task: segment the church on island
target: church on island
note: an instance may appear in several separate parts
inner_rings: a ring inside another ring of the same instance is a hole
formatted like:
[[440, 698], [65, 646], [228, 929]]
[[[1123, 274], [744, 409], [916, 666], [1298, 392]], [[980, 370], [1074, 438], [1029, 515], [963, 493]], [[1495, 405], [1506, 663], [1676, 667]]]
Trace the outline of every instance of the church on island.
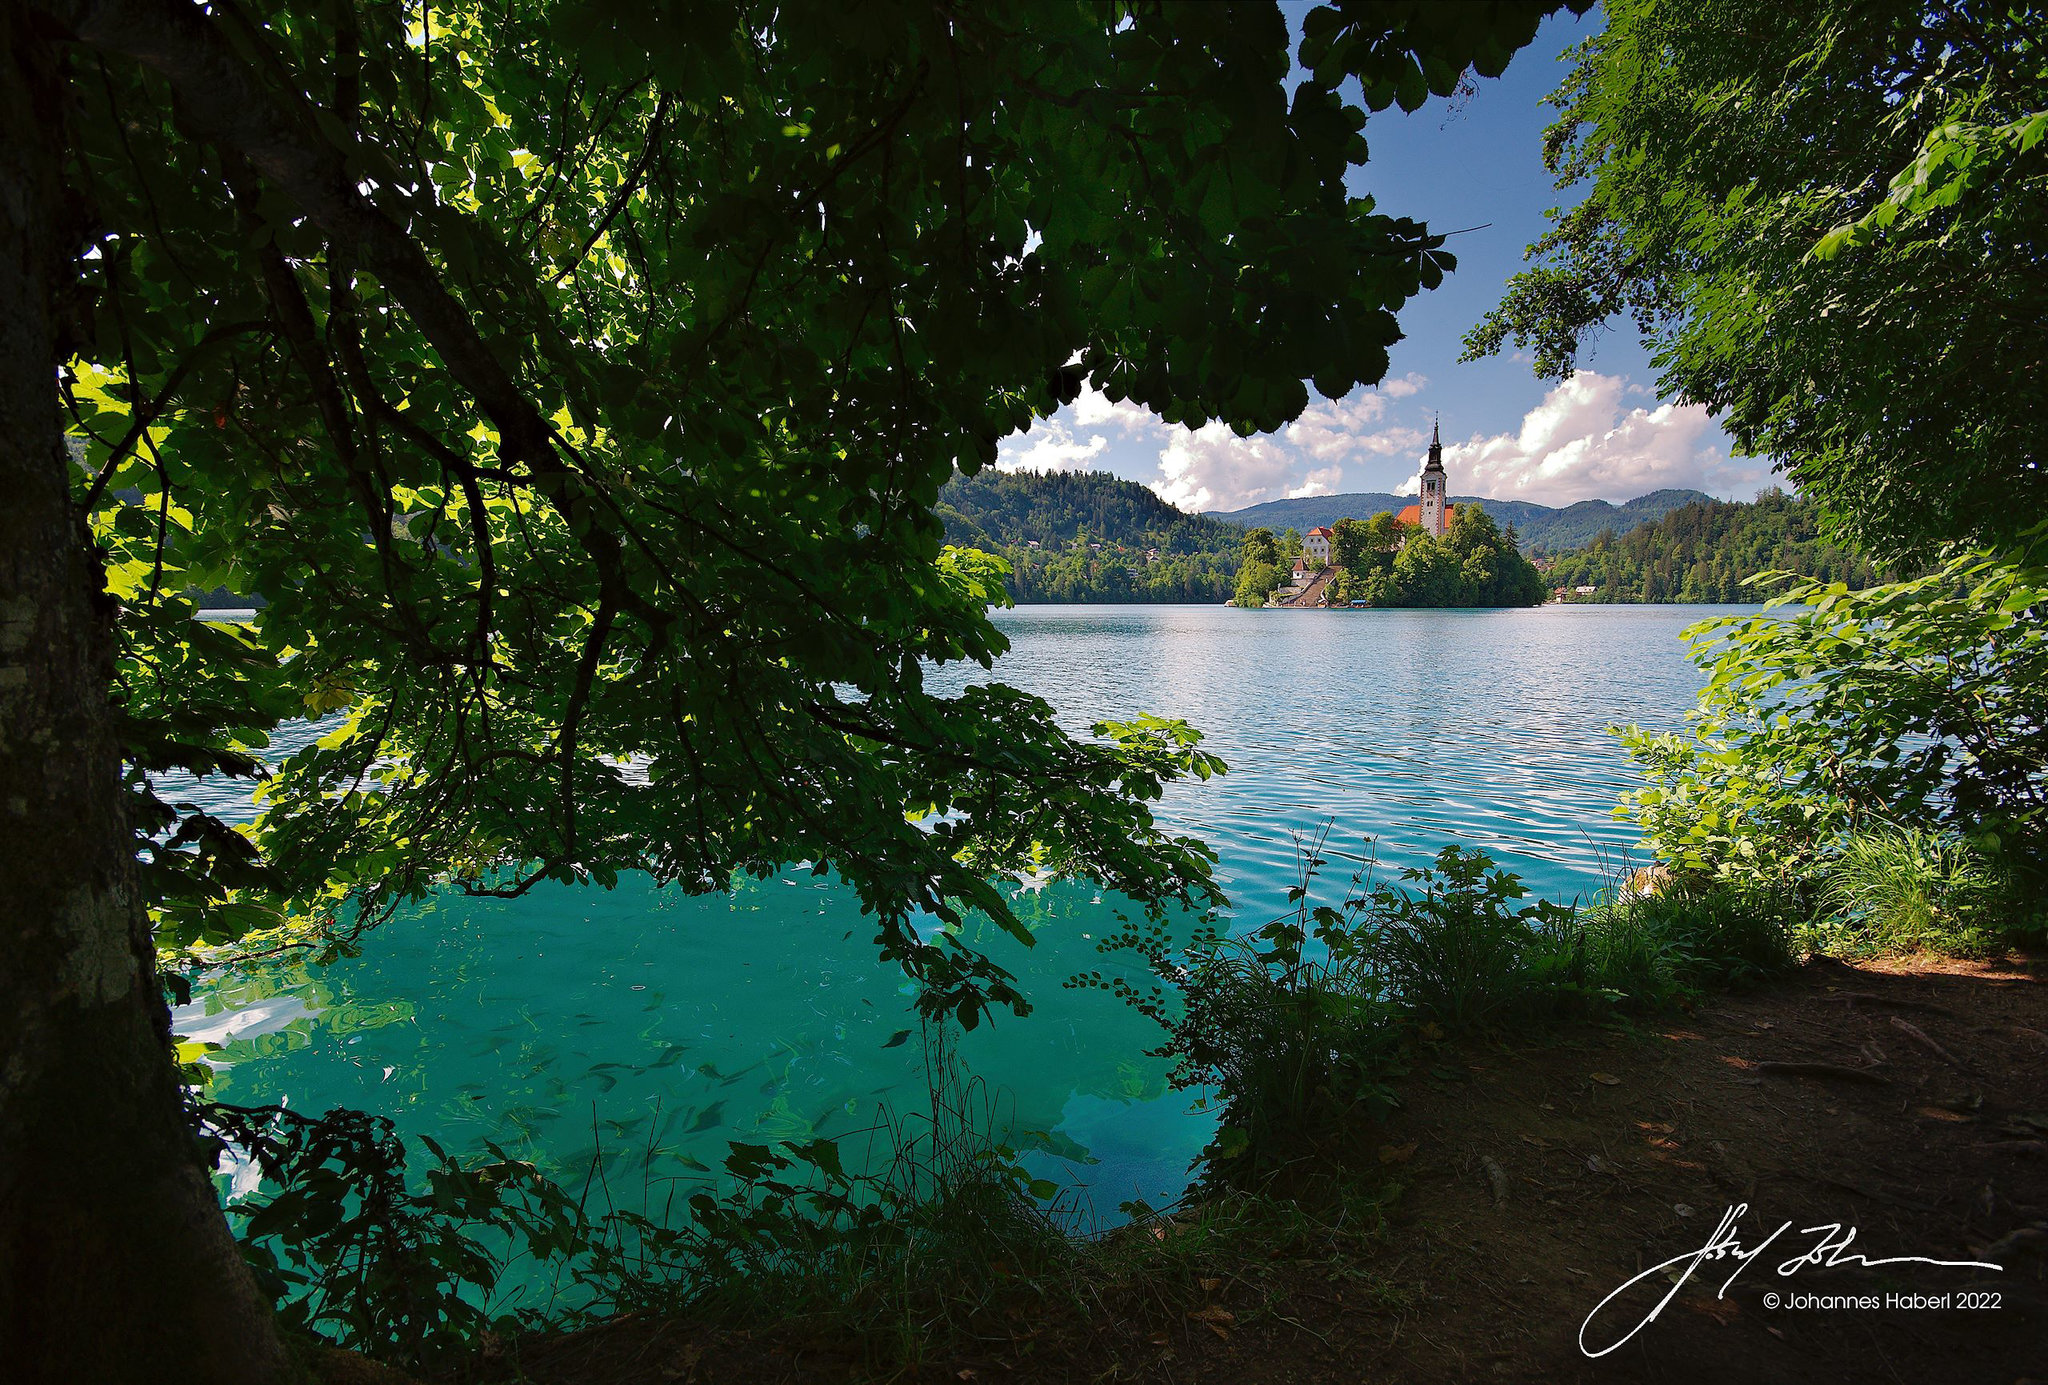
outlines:
[[[1394, 516], [1396, 524], [1404, 529], [1421, 531], [1441, 540], [1450, 526], [1457, 507], [1447, 500], [1447, 475], [1443, 466], [1439, 424], [1434, 424], [1426, 461], [1420, 474], [1418, 503], [1406, 506]], [[1331, 527], [1319, 526], [1308, 531], [1302, 538], [1302, 557], [1297, 566], [1310, 573], [1330, 564], [1334, 531]]]
[[1436, 538], [1443, 538], [1457, 507], [1447, 501], [1447, 477], [1442, 463], [1440, 435], [1440, 424], [1434, 424], [1426, 462], [1419, 478], [1419, 500], [1417, 504], [1406, 506], [1395, 516], [1397, 525], [1418, 528]]
[[[1540, 571], [1519, 549], [1513, 526], [1502, 531], [1479, 508], [1460, 518], [1458, 506], [1451, 503], [1439, 423], [1434, 426], [1417, 481], [1417, 500], [1396, 512], [1380, 511], [1369, 521], [1343, 519], [1298, 536], [1291, 531], [1283, 548], [1266, 529], [1261, 545], [1248, 540], [1231, 604], [1238, 606], [1350, 608], [1510, 607], [1539, 605], [1552, 594]], [[1448, 541], [1454, 525], [1459, 530], [1455, 550]]]

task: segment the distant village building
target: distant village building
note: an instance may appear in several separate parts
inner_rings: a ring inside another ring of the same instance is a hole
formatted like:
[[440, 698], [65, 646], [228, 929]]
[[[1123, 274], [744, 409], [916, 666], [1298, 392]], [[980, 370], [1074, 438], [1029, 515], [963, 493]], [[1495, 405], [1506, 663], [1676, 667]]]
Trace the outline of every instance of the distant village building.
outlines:
[[1303, 551], [1305, 556], [1313, 561], [1317, 567], [1329, 565], [1331, 555], [1331, 542], [1333, 534], [1332, 528], [1319, 526], [1308, 531], [1303, 540]]

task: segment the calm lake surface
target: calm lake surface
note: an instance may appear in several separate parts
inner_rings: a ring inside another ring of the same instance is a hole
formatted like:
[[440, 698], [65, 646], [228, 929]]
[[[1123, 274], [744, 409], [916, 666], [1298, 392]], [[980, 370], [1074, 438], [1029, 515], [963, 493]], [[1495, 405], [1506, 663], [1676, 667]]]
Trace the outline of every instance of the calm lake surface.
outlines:
[[[695, 899], [633, 879], [610, 891], [557, 888], [512, 901], [442, 898], [370, 934], [362, 956], [317, 969], [283, 965], [207, 983], [177, 1016], [183, 1036], [217, 1042], [215, 1096], [232, 1103], [368, 1109], [463, 1152], [491, 1143], [579, 1181], [598, 1150], [637, 1187], [712, 1176], [731, 1142], [843, 1137], [849, 1165], [887, 1144], [862, 1131], [925, 1105], [926, 1068], [909, 986], [873, 956], [871, 920], [832, 882], [796, 872], [722, 896]], [[1745, 607], [1557, 606], [1510, 612], [1262, 612], [1213, 607], [1030, 607], [997, 614], [1013, 645], [995, 676], [1048, 698], [1071, 727], [1150, 712], [1189, 719], [1232, 767], [1228, 776], [1171, 791], [1161, 816], [1213, 845], [1240, 927], [1281, 913], [1295, 870], [1294, 834], [1333, 821], [1330, 845], [1353, 853], [1371, 835], [1382, 875], [1425, 861], [1449, 841], [1481, 847], [1552, 899], [1592, 895], [1634, 839], [1609, 810], [1633, 776], [1605, 727], [1618, 721], [1677, 728], [1701, 681], [1678, 640], [1684, 625]], [[1078, 971], [1142, 975], [1134, 959], [1101, 953], [1096, 940], [1116, 926], [1114, 902], [1073, 886], [1049, 885], [1019, 896], [1037, 946], [987, 936], [989, 950], [1022, 978], [1036, 1010], [963, 1036], [959, 1057], [976, 1079], [971, 1098], [1041, 1172], [1107, 1220], [1132, 1197], [1158, 1205], [1178, 1197], [1214, 1123], [1189, 1094], [1167, 1090], [1156, 1028], [1105, 992], [1064, 985]]]

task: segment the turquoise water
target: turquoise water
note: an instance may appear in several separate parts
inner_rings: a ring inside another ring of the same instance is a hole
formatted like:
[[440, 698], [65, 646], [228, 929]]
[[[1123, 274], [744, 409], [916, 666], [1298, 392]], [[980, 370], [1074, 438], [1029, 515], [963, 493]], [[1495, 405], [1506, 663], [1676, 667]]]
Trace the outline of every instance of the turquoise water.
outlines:
[[[878, 1120], [925, 1106], [925, 1059], [907, 985], [872, 954], [873, 923], [830, 881], [798, 873], [696, 900], [634, 879], [611, 891], [554, 888], [511, 901], [442, 898], [370, 934], [362, 955], [315, 970], [282, 966], [210, 983], [177, 1016], [182, 1035], [217, 1042], [215, 1096], [230, 1102], [367, 1109], [464, 1152], [492, 1142], [565, 1176], [580, 1177], [594, 1153], [662, 1180], [709, 1177], [734, 1142], [847, 1136], [847, 1162], [860, 1165]], [[1504, 612], [1264, 612], [1205, 607], [1032, 607], [998, 614], [1014, 646], [996, 676], [1047, 697], [1071, 727], [1153, 711], [1203, 727], [1232, 773], [1170, 791], [1161, 816], [1213, 844], [1238, 923], [1260, 923], [1283, 909], [1294, 869], [1293, 833], [1332, 820], [1331, 845], [1352, 848], [1370, 834], [1383, 872], [1422, 862], [1451, 840], [1482, 847], [1553, 899], [1589, 895], [1618, 863], [1633, 835], [1609, 810], [1632, 776], [1604, 727], [1618, 721], [1677, 727], [1700, 682], [1676, 638], [1683, 625], [1728, 608], [1563, 606]], [[1029, 1153], [1026, 1161], [1107, 1218], [1123, 1200], [1172, 1201], [1214, 1124], [1189, 1093], [1168, 1091], [1155, 1027], [1106, 993], [1063, 985], [1078, 970], [1140, 971], [1096, 946], [1115, 925], [1114, 900], [1052, 883], [1019, 895], [1037, 945], [982, 940], [1022, 981], [1036, 1009], [965, 1035], [959, 1049], [987, 1118]]]

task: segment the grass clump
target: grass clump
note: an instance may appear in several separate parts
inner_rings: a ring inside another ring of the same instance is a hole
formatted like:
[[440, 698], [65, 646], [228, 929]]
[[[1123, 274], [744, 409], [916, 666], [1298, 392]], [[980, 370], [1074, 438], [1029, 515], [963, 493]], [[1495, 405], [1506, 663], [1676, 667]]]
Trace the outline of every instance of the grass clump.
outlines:
[[1702, 884], [1665, 877], [1654, 881], [1652, 888], [1613, 887], [1576, 917], [1575, 942], [1583, 980], [1634, 1008], [1656, 1008], [1687, 1000], [1704, 992], [1743, 986], [1790, 967], [1796, 959], [1794, 941], [1797, 904], [1787, 892], [1761, 888]]
[[1987, 854], [1959, 835], [1905, 827], [1889, 827], [1852, 836], [1824, 862], [1818, 880], [1819, 912], [1801, 934], [1808, 949], [1832, 955], [1861, 956], [1920, 952], [1959, 957], [1984, 956], [2004, 949], [2009, 933], [2025, 922], [2013, 906], [2014, 892]]

